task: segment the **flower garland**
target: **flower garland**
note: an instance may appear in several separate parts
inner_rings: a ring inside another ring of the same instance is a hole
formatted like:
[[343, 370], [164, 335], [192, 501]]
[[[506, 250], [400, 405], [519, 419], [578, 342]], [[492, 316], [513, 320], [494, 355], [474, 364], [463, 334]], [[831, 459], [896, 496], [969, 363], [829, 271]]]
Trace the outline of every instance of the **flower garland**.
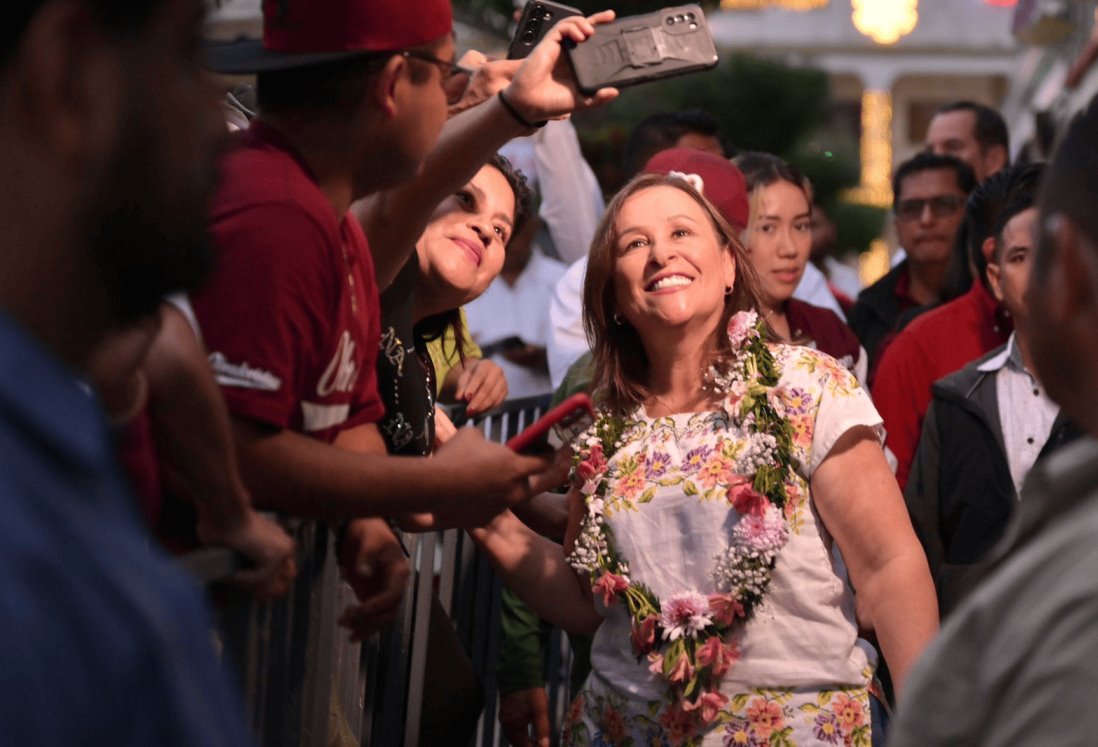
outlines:
[[627, 606], [632, 620], [631, 644], [638, 661], [646, 657], [650, 671], [667, 682], [669, 702], [660, 720], [667, 732], [689, 740], [714, 721], [728, 699], [719, 690], [720, 679], [741, 656], [732, 632], [749, 619], [768, 589], [774, 564], [789, 536], [782, 510], [787, 499], [785, 486], [792, 473], [792, 430], [785, 416], [777, 386], [780, 373], [765, 340], [763, 321], [753, 312], [739, 312], [730, 319], [727, 332], [736, 357], [727, 372], [710, 368], [709, 377], [715, 389], [725, 393], [722, 405], [729, 418], [746, 432], [748, 445], [725, 480], [727, 498], [740, 517], [726, 549], [716, 557], [711, 573], [716, 591], [707, 595], [688, 589], [660, 599], [648, 587], [630, 577], [628, 564], [615, 546], [613, 534], [604, 517], [610, 460], [621, 446], [628, 427], [623, 419], [600, 414], [590, 435], [578, 444], [572, 475], [581, 485], [587, 508], [569, 563], [579, 572], [590, 574], [593, 591], [609, 606], [619, 600]]

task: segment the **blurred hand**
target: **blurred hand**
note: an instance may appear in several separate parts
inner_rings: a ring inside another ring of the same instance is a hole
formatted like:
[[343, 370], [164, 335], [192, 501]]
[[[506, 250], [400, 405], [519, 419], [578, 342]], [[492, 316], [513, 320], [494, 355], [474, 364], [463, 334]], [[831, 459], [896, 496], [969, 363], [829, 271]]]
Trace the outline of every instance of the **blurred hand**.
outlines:
[[220, 526], [202, 516], [196, 526], [196, 534], [202, 543], [228, 547], [246, 557], [252, 566], [226, 578], [227, 582], [241, 587], [261, 599], [271, 599], [285, 594], [297, 572], [295, 558], [295, 542], [276, 522], [248, 507], [240, 521], [227, 526]]
[[[550, 733], [547, 692], [543, 686], [500, 695], [498, 717], [504, 733], [509, 743], [515, 747], [548, 747], [550, 743]], [[534, 739], [530, 739], [529, 732], [533, 727]]]
[[616, 97], [619, 92], [614, 88], [602, 88], [591, 97], [578, 90], [571, 66], [562, 51], [565, 38], [579, 44], [595, 34], [595, 26], [614, 20], [614, 11], [603, 11], [586, 18], [577, 16], [564, 19], [555, 24], [543, 39], [523, 61], [504, 91], [505, 98], [530, 122], [564, 117], [575, 111], [598, 106]]
[[457, 432], [457, 428], [444, 411], [440, 408], [436, 406], [434, 419], [435, 427], [435, 450], [451, 439]]
[[502, 403], [508, 394], [508, 387], [504, 373], [498, 365], [491, 361], [478, 358], [466, 358], [464, 365], [464, 370], [458, 377], [455, 395], [457, 400], [466, 402], [466, 414], [473, 415], [486, 411]]
[[352, 641], [362, 641], [396, 619], [411, 572], [411, 566], [398, 539], [382, 518], [355, 519], [349, 523], [339, 552], [341, 572], [356, 594], [359, 604], [347, 608], [337, 622], [350, 631]]
[[439, 508], [434, 512], [441, 526], [475, 527], [484, 525], [503, 510], [528, 499], [530, 495], [530, 477], [545, 471], [551, 465], [546, 460], [517, 454], [504, 446], [487, 441], [477, 429], [463, 427], [435, 453], [435, 465], [445, 471], [453, 488], [445, 497], [440, 496]]
[[457, 64], [474, 71], [460, 99], [448, 108], [448, 115], [453, 116], [486, 101], [508, 85], [521, 64], [522, 60], [493, 60], [474, 50], [470, 50], [461, 57]]

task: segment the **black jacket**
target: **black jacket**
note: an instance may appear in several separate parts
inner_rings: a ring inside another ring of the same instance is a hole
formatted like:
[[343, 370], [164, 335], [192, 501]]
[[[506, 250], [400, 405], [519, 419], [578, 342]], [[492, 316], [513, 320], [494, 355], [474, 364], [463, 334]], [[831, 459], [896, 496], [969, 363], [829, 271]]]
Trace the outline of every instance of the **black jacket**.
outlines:
[[[925, 418], [920, 442], [905, 491], [905, 499], [915, 530], [924, 548], [938, 594], [941, 616], [951, 611], [982, 573], [982, 561], [1002, 536], [1018, 500], [1007, 461], [1000, 422], [995, 373], [979, 372], [978, 366], [1002, 352], [1002, 346], [955, 373], [941, 379], [932, 386], [933, 400]], [[1056, 419], [1039, 460], [1082, 433], [1061, 414]]]
[[847, 322], [867, 352], [870, 370], [875, 370], [880, 346], [883, 341], [896, 331], [897, 319], [903, 310], [895, 292], [896, 285], [900, 277], [906, 270], [908, 260], [904, 260], [879, 280], [862, 291], [847, 316]]

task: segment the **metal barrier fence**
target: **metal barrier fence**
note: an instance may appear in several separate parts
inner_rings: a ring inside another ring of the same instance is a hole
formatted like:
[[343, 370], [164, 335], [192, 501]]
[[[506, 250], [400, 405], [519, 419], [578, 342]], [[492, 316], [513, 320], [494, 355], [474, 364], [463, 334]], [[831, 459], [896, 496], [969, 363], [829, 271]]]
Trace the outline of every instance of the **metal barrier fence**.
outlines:
[[[253, 730], [259, 743], [268, 747], [336, 745], [416, 746], [427, 742], [421, 731], [425, 705], [439, 686], [428, 667], [428, 647], [454, 634], [469, 657], [485, 703], [471, 745], [486, 747], [506, 744], [498, 726], [495, 668], [500, 642], [500, 582], [468, 536], [458, 530], [402, 535], [415, 572], [407, 589], [398, 622], [366, 645], [352, 644], [336, 621], [344, 608], [356, 602], [352, 591], [339, 577], [333, 530], [324, 522], [293, 520], [288, 526], [299, 545], [299, 573], [289, 593], [280, 600], [260, 604], [241, 592], [221, 587], [214, 588], [224, 659], [239, 675]], [[488, 438], [502, 443], [539, 418], [550, 400], [548, 396], [510, 401], [476, 420]], [[556, 735], [567, 704], [567, 685], [571, 656], [565, 636], [555, 631], [549, 644], [548, 679], [551, 724]], [[208, 583], [234, 569], [229, 552], [206, 548], [184, 557], [181, 562]], [[460, 425], [464, 414], [456, 411], [451, 418]], [[439, 606], [453, 629], [439, 614]]]

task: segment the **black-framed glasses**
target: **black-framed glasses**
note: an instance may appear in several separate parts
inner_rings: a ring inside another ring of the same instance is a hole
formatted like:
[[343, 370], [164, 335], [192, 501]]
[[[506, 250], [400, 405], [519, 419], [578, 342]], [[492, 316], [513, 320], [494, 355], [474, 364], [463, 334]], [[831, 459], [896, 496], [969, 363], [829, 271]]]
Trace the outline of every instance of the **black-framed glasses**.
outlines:
[[916, 198], [899, 201], [895, 207], [895, 213], [901, 220], [912, 221], [920, 219], [926, 207], [930, 208], [931, 215], [936, 219], [946, 218], [955, 214], [965, 203], [965, 197], [956, 195], [941, 195], [929, 198]]
[[467, 78], [473, 74], [473, 70], [457, 64], [452, 61], [443, 60], [428, 53], [417, 50], [406, 50], [401, 52], [401, 56], [408, 59], [415, 59], [435, 65], [440, 68], [443, 86], [447, 94], [447, 104], [454, 104], [464, 92], [465, 85], [457, 85], [457, 81], [461, 77]]

